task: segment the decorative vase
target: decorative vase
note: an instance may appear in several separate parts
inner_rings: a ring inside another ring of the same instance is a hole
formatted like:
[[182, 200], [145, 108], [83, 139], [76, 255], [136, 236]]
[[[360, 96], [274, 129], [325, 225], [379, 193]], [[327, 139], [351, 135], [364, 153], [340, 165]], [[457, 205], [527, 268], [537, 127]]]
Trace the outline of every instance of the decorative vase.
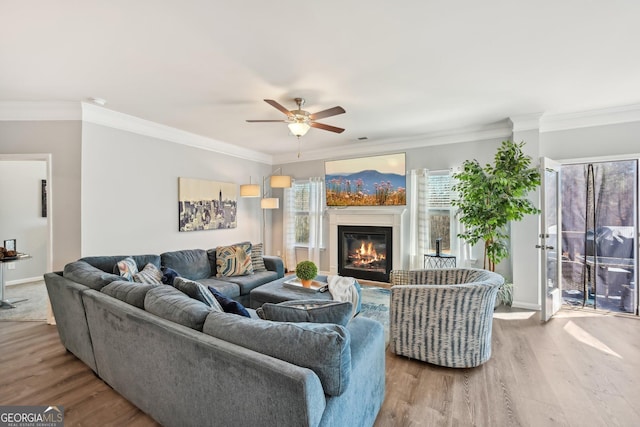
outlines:
[[307, 288], [311, 287], [312, 279], [300, 279], [302, 286]]

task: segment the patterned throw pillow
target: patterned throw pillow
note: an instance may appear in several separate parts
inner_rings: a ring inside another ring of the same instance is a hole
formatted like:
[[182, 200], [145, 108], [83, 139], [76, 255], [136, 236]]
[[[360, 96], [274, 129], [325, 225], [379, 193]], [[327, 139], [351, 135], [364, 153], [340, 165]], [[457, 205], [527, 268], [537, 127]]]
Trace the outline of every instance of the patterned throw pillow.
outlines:
[[251, 260], [251, 243], [240, 243], [229, 246], [220, 246], [216, 248], [216, 259], [217, 275], [218, 277], [229, 276], [238, 276], [252, 274], [253, 272], [253, 268]]
[[222, 308], [218, 302], [205, 286], [197, 282], [180, 277], [178, 277], [173, 281], [173, 286], [190, 297], [204, 303], [209, 307], [217, 311], [223, 312]]
[[251, 262], [253, 267], [253, 271], [256, 272], [267, 271], [264, 263], [263, 256], [263, 243], [259, 243], [251, 246]]
[[135, 260], [131, 257], [127, 257], [117, 263], [117, 267], [120, 275], [124, 278], [129, 281], [133, 281], [134, 274], [138, 273], [138, 269]]
[[135, 282], [149, 284], [162, 284], [162, 273], [155, 265], [151, 263], [147, 263], [143, 269], [137, 273], [133, 274], [133, 281]]

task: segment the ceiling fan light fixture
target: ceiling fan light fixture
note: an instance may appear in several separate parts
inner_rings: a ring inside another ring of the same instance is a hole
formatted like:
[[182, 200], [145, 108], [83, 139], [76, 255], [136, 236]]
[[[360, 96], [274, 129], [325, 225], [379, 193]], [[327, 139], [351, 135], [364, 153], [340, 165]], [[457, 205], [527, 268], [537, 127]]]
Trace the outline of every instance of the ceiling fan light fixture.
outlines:
[[304, 122], [294, 122], [288, 124], [289, 129], [294, 136], [300, 137], [305, 135], [309, 130], [311, 126], [308, 123]]

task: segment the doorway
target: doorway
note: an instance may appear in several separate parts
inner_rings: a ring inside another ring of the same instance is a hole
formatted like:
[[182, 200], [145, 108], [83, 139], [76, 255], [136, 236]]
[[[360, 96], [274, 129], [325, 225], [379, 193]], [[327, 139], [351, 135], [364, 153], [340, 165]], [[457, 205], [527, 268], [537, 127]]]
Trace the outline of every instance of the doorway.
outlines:
[[621, 313], [638, 314], [637, 270], [638, 174], [638, 159], [578, 163], [562, 165], [562, 263], [562, 294], [563, 304]]

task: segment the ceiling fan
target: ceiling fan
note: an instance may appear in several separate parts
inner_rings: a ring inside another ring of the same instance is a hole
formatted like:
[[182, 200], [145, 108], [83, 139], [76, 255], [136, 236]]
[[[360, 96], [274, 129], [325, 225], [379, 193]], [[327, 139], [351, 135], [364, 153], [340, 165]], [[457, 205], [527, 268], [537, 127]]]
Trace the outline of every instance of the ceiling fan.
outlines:
[[278, 102], [274, 100], [265, 99], [263, 100], [286, 115], [288, 119], [282, 120], [247, 120], [247, 122], [280, 122], [287, 123], [291, 133], [299, 138], [307, 133], [311, 127], [337, 133], [342, 133], [345, 129], [321, 123], [316, 122], [316, 120], [345, 113], [345, 111], [342, 107], [338, 106], [331, 108], [313, 114], [301, 109], [306, 101], [302, 98], [294, 98], [298, 108], [294, 110], [288, 110]]

